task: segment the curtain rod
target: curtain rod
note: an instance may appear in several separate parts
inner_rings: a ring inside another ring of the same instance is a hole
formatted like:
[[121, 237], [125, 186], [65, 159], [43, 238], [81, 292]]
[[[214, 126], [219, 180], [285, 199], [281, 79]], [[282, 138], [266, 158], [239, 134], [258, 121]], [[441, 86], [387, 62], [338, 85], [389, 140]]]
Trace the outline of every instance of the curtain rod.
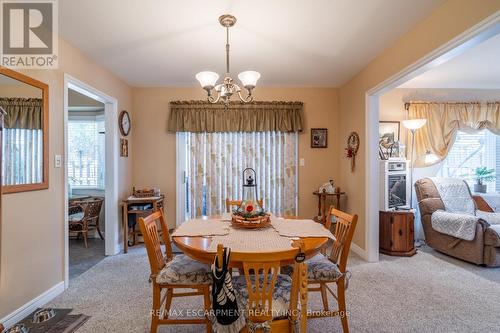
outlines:
[[477, 101], [469, 102], [430, 102], [421, 101], [417, 102], [405, 102], [404, 105], [405, 110], [408, 111], [411, 104], [448, 104], [452, 105], [465, 104], [472, 104], [491, 103], [500, 103], [500, 101], [493, 101], [481, 102]]

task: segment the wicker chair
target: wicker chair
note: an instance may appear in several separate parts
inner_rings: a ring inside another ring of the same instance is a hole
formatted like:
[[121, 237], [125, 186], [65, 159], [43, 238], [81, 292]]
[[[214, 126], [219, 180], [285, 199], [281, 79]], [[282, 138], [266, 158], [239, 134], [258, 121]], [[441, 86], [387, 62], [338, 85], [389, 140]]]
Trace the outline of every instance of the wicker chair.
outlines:
[[71, 211], [79, 210], [82, 214], [82, 217], [71, 218], [70, 215], [69, 224], [69, 231], [72, 233], [76, 233], [78, 238], [80, 234], [83, 236], [85, 247], [88, 248], [88, 242], [87, 240], [89, 231], [96, 229], [101, 239], [105, 239], [104, 238], [101, 231], [99, 225], [99, 219], [102, 206], [104, 199], [99, 197], [95, 197], [85, 200], [72, 202]]

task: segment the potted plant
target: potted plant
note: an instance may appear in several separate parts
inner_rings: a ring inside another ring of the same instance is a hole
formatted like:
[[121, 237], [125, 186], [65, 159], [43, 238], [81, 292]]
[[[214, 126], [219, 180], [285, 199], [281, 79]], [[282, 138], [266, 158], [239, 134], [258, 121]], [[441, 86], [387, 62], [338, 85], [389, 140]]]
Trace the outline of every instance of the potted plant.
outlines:
[[496, 178], [494, 169], [489, 169], [486, 167], [479, 167], [475, 169], [473, 177], [476, 183], [474, 185], [474, 192], [481, 193], [486, 193], [487, 187], [485, 183], [494, 181]]

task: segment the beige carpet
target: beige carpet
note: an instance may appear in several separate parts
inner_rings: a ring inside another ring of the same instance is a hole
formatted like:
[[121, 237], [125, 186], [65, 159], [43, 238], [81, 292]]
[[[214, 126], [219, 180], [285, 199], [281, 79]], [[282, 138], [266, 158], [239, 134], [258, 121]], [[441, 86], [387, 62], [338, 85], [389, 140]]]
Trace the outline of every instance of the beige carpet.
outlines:
[[[382, 256], [379, 263], [366, 263], [353, 254], [349, 265], [353, 275], [347, 294], [347, 307], [350, 312], [350, 332], [500, 332], [500, 269], [489, 269], [465, 263], [423, 247], [415, 257], [401, 258]], [[149, 332], [149, 312], [151, 301], [151, 290], [148, 281], [149, 267], [144, 248], [134, 247], [128, 254], [108, 257], [86, 272], [71, 281], [70, 288], [49, 305], [59, 307], [74, 308], [74, 312], [90, 315], [90, 319], [77, 333], [114, 332]], [[309, 320], [308, 332], [341, 332], [340, 320], [335, 318]], [[199, 324], [170, 327], [162, 327], [158, 332], [204, 332], [205, 328]], [[178, 310], [201, 307], [201, 302], [190, 298], [175, 301], [174, 305]], [[310, 297], [310, 307], [320, 308], [320, 298], [315, 295]]]

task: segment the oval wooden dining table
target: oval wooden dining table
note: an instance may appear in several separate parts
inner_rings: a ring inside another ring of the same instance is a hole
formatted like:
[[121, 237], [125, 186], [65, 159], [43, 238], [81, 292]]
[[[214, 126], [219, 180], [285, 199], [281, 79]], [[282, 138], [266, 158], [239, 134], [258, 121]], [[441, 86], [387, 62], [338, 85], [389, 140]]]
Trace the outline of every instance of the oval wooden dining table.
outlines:
[[[173, 243], [185, 254], [195, 260], [208, 264], [214, 263], [213, 262], [217, 253], [208, 251], [212, 242], [212, 237], [208, 236], [174, 236], [172, 239]], [[306, 257], [306, 259], [312, 257], [318, 253], [323, 247], [327, 245], [329, 238], [325, 237], [300, 237], [304, 244], [304, 250]], [[242, 268], [242, 262], [234, 261], [232, 260], [230, 265], [235, 268]], [[281, 262], [282, 266], [293, 264], [293, 261], [285, 261]], [[300, 217], [294, 217], [286, 216], [287, 219], [297, 219]], [[217, 218], [222, 218], [219, 216], [211, 216], [210, 219]], [[275, 252], [270, 249], [269, 253]]]

